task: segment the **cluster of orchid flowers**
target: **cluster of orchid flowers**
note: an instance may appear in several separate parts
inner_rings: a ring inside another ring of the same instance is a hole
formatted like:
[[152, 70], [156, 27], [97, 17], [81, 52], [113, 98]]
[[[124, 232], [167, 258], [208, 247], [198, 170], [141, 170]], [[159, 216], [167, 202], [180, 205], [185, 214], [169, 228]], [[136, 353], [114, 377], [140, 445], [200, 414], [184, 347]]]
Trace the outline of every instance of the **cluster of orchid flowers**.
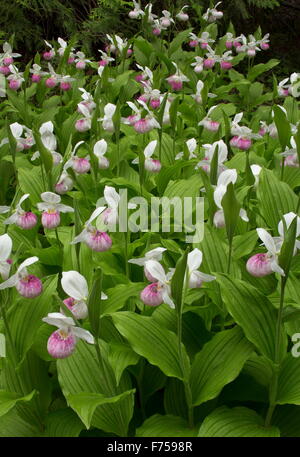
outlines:
[[[144, 267], [144, 274], [150, 284], [143, 289], [140, 295], [141, 300], [145, 305], [152, 306], [158, 306], [164, 303], [173, 309], [175, 305], [171, 295], [171, 280], [175, 270], [172, 268], [166, 273], [161, 263], [166, 248], [158, 247], [145, 253], [145, 257], [130, 259], [129, 263]], [[196, 248], [188, 254], [187, 263], [186, 288], [200, 288], [204, 282], [209, 282], [216, 279], [214, 276], [203, 273], [199, 271], [203, 257], [202, 252]]]

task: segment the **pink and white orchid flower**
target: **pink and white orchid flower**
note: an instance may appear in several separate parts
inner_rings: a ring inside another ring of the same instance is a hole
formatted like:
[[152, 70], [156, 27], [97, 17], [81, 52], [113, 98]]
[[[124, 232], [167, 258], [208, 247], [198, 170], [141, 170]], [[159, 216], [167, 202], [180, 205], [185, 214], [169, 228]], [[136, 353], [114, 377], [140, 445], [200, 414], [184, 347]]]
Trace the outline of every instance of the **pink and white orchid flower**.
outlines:
[[29, 274], [26, 268], [37, 262], [39, 258], [34, 256], [27, 259], [21, 263], [17, 270], [15, 274], [2, 283], [0, 285], [0, 291], [8, 288], [15, 287], [20, 294], [21, 295], [26, 298], [34, 298], [40, 295], [42, 291], [42, 283], [40, 279], [34, 275]]
[[24, 194], [20, 199], [13, 213], [8, 219], [4, 220], [4, 224], [15, 224], [19, 227], [25, 229], [30, 229], [34, 227], [37, 223], [37, 216], [33, 213], [30, 211], [28, 212], [23, 210], [21, 206], [24, 201], [31, 195], [28, 194]]
[[68, 317], [60, 313], [50, 313], [41, 320], [49, 325], [53, 325], [59, 329], [52, 333], [48, 339], [47, 350], [52, 357], [60, 359], [68, 357], [74, 352], [78, 339], [81, 339], [90, 344], [94, 344], [94, 338], [89, 331], [76, 326], [74, 320], [70, 317]]

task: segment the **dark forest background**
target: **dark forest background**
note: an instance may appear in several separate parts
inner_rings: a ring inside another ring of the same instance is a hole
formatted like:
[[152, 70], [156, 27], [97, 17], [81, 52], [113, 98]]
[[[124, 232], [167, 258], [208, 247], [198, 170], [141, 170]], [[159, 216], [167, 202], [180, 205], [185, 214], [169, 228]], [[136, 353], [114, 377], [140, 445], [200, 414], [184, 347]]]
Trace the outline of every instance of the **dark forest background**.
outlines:
[[[83, 46], [88, 55], [96, 55], [98, 49], [104, 45], [106, 33], [116, 33], [129, 38], [138, 32], [138, 21], [128, 19], [128, 13], [133, 4], [129, 1], [118, 0], [0, 0], [0, 43], [8, 39], [14, 34], [14, 48], [23, 54], [26, 61], [37, 52], [45, 49], [43, 39], [56, 39], [60, 36], [65, 39], [76, 36], [77, 42]], [[279, 76], [300, 71], [300, 54], [299, 50], [300, 40], [300, 0], [224, 0], [219, 8], [224, 11], [224, 18], [221, 23], [221, 32], [225, 33], [230, 21], [234, 24], [237, 34], [242, 33], [246, 34], [253, 33], [259, 25], [264, 33], [271, 32], [271, 49], [266, 53], [262, 53], [258, 56], [258, 60], [265, 60], [271, 58], [279, 58], [282, 63], [276, 70]], [[202, 6], [204, 11], [210, 4], [209, 0], [176, 1], [166, 0], [152, 0], [154, 12], [160, 14], [161, 10], [165, 9], [178, 11], [182, 5], [188, 3], [191, 7], [188, 11], [191, 23], [197, 33], [198, 16], [197, 11]], [[149, 2], [141, 1], [143, 7]]]

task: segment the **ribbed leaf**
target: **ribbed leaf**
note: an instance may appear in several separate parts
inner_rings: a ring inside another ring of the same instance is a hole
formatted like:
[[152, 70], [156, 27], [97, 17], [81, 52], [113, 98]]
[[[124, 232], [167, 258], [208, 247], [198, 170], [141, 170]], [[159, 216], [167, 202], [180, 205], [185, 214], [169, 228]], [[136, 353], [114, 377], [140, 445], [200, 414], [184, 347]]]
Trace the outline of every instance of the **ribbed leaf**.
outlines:
[[300, 405], [300, 363], [299, 358], [295, 358], [289, 353], [286, 358], [283, 362], [281, 367], [279, 376], [277, 398], [276, 402], [279, 404], [291, 404]]
[[[237, 323], [242, 327], [246, 336], [259, 350], [266, 357], [274, 361], [275, 359], [275, 341], [277, 314], [269, 300], [254, 287], [243, 281], [234, 279], [225, 275], [218, 275], [218, 281], [221, 287], [221, 291], [222, 297], [229, 312]], [[280, 351], [280, 357], [283, 358], [286, 352], [286, 347], [287, 343], [286, 336], [282, 330], [281, 341], [283, 342]]]
[[47, 415], [45, 435], [48, 437], [77, 437], [84, 428], [83, 424], [74, 411], [70, 408], [65, 408], [52, 412]]
[[32, 399], [36, 392], [34, 391], [33, 391], [29, 394], [25, 396], [20, 396], [17, 394], [13, 392], [3, 391], [5, 390], [0, 390], [0, 417], [4, 415], [9, 411], [15, 406], [17, 402], [28, 402]]
[[183, 345], [182, 346], [182, 356], [183, 364], [185, 368], [183, 369], [179, 361], [179, 354], [176, 335], [172, 332], [161, 326], [150, 317], [146, 317], [129, 312], [120, 312], [112, 315], [113, 320], [115, 325], [119, 331], [129, 342], [135, 352], [144, 357], [152, 364], [157, 366], [168, 376], [176, 377], [180, 379], [187, 379], [189, 372], [189, 360]]
[[218, 395], [224, 386], [235, 379], [240, 372], [245, 362], [250, 356], [253, 351], [253, 346], [245, 337], [242, 331], [239, 327], [221, 332], [215, 335], [212, 340], [208, 342], [196, 356], [192, 366], [190, 379], [194, 405], [198, 405], [214, 398]]
[[137, 429], [136, 434], [137, 437], [191, 437], [196, 436], [197, 433], [195, 429], [190, 429], [186, 421], [180, 417], [175, 416], [171, 415], [167, 415], [163, 416], [159, 414], [156, 414], [145, 421], [142, 426]]
[[141, 291], [145, 287], [145, 283], [130, 283], [128, 284], [119, 284], [114, 287], [110, 289], [106, 290], [106, 294], [108, 297], [108, 299], [102, 301], [102, 315], [111, 313], [121, 309], [129, 298], [138, 297]]
[[216, 410], [206, 418], [200, 428], [198, 436], [201, 437], [279, 437], [280, 433], [278, 427], [264, 427], [264, 423], [263, 418], [254, 411], [247, 408], [241, 407], [230, 409], [226, 407], [223, 407]]
[[[58, 378], [65, 397], [68, 401], [69, 396], [85, 393], [99, 394], [108, 397], [114, 397], [130, 390], [131, 386], [129, 379], [124, 376], [117, 388], [113, 373], [108, 365], [105, 358], [103, 359], [106, 375], [100, 367], [96, 356], [96, 352], [93, 346], [79, 340], [76, 347], [76, 350], [72, 356], [57, 362], [58, 374]], [[93, 414], [91, 422], [92, 425], [109, 433], [114, 433], [118, 435], [123, 436], [127, 434], [127, 428], [133, 412], [133, 394], [120, 398], [117, 402], [104, 404], [96, 408]]]
[[277, 226], [283, 215], [291, 211], [295, 212], [297, 205], [297, 197], [288, 184], [279, 181], [271, 170], [262, 169], [259, 179], [258, 192], [259, 208], [262, 215], [265, 219], [270, 228], [274, 229], [277, 235]]

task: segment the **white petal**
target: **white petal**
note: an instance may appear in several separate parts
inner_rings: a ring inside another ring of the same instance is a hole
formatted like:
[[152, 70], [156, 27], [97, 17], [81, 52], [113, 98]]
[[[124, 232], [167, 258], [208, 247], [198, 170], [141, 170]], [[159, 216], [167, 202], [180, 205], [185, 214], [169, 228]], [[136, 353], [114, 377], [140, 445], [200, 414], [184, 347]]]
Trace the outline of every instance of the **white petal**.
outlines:
[[144, 154], [145, 158], [150, 158], [153, 154], [157, 145], [157, 140], [153, 140], [155, 141], [151, 141], [146, 147], [144, 151]]
[[81, 103], [80, 102], [77, 106], [79, 111], [85, 116], [83, 117], [90, 118], [90, 113], [87, 107]]
[[202, 272], [197, 271], [197, 273], [200, 279], [204, 282], [210, 282], [216, 279], [216, 277], [212, 275], [206, 274]]
[[0, 274], [3, 280], [7, 280], [8, 279], [11, 266], [10, 264], [5, 261], [3, 262], [0, 261]]
[[5, 235], [0, 236], [0, 261], [6, 261], [9, 257], [11, 253], [12, 247], [12, 240], [8, 234], [3, 234]]
[[235, 183], [237, 179], [237, 173], [236, 169], [227, 169], [220, 174], [218, 180], [217, 185], [223, 185], [227, 187], [229, 183]]
[[241, 208], [239, 214], [239, 215], [243, 221], [248, 222], [249, 222], [249, 219], [247, 213], [245, 209]]
[[77, 327], [73, 327], [72, 329], [72, 333], [78, 338], [83, 340], [90, 344], [94, 344], [94, 338], [92, 334], [88, 331], [82, 328]]
[[114, 187], [106, 186], [105, 185], [104, 191], [104, 195], [105, 199], [108, 204], [110, 208], [117, 209], [120, 201], [120, 197], [118, 193], [116, 191]]
[[49, 324], [49, 325], [53, 325], [59, 328], [71, 326], [74, 326], [75, 324], [74, 320], [70, 317], [68, 317], [60, 313], [54, 312], [56, 313], [49, 313], [46, 317], [42, 318], [42, 321]]
[[97, 207], [93, 212], [92, 214], [86, 223], [86, 225], [88, 225], [100, 215], [106, 208], [107, 207]]
[[86, 279], [82, 275], [76, 271], [70, 271], [66, 272], [63, 272], [61, 282], [62, 287], [65, 293], [76, 300], [86, 300], [88, 296], [88, 287]]
[[53, 123], [50, 121], [49, 121], [42, 124], [39, 130], [40, 134], [42, 135], [46, 133], [53, 133], [54, 127]]
[[18, 280], [18, 276], [19, 275], [15, 274], [8, 279], [2, 283], [0, 285], [0, 290], [3, 290], [7, 288], [13, 287], [17, 284]]
[[135, 264], [139, 266], [144, 266], [147, 259], [145, 258], [147, 257], [141, 257], [143, 258], [132, 259], [128, 260], [128, 263]]
[[39, 261], [39, 258], [36, 256], [34, 256], [27, 259], [21, 263], [17, 270], [17, 273], [21, 272], [24, 268], [26, 268], [31, 265]]
[[103, 139], [96, 142], [93, 149], [93, 153], [99, 158], [103, 157], [107, 150], [108, 144], [107, 146], [107, 142]]
[[276, 254], [276, 246], [274, 241], [272, 237], [265, 229], [261, 228], [257, 228], [256, 230], [259, 237], [263, 242], [263, 243], [269, 252], [273, 254]]
[[198, 269], [200, 266], [201, 265], [203, 256], [201, 251], [198, 249], [196, 248], [188, 254], [188, 258], [187, 261], [189, 272], [191, 272]]
[[165, 248], [160, 247], [153, 249], [149, 251], [145, 254], [145, 258], [148, 260], [155, 260], [159, 261], [162, 259], [162, 255], [167, 249]]
[[6, 213], [10, 211], [10, 207], [8, 206], [0, 206], [0, 214], [2, 214]]
[[165, 272], [161, 264], [155, 260], [149, 260], [145, 262], [145, 266], [148, 271], [150, 274], [152, 276], [157, 280], [163, 284], [166, 283], [166, 277]]
[[116, 109], [116, 105], [109, 103], [104, 107], [104, 113], [106, 117], [111, 119], [112, 118], [114, 114]]
[[61, 197], [58, 195], [52, 192], [45, 192], [41, 194], [41, 197], [44, 202], [54, 204], [52, 203], [56, 204], [60, 202], [61, 201]]
[[13, 135], [16, 139], [21, 137], [23, 130], [23, 126], [20, 124], [16, 122], [10, 125], [10, 129]]
[[65, 213], [70, 212], [74, 212], [74, 209], [72, 207], [62, 204], [57, 204], [56, 207], [59, 212]]
[[175, 305], [169, 294], [169, 293], [168, 289], [164, 287], [162, 291], [162, 294], [163, 302], [168, 305], [171, 309], [175, 309]]
[[214, 199], [215, 203], [219, 209], [222, 209], [222, 200], [227, 190], [227, 187], [223, 185], [218, 185], [214, 192]]
[[197, 143], [195, 138], [190, 138], [192, 139], [189, 139], [186, 143], [188, 149], [190, 153], [194, 152], [195, 151], [197, 147]]
[[272, 271], [279, 273], [281, 276], [285, 276], [284, 270], [280, 267], [276, 260], [277, 259], [272, 259], [272, 262], [271, 260], [270, 264]]

